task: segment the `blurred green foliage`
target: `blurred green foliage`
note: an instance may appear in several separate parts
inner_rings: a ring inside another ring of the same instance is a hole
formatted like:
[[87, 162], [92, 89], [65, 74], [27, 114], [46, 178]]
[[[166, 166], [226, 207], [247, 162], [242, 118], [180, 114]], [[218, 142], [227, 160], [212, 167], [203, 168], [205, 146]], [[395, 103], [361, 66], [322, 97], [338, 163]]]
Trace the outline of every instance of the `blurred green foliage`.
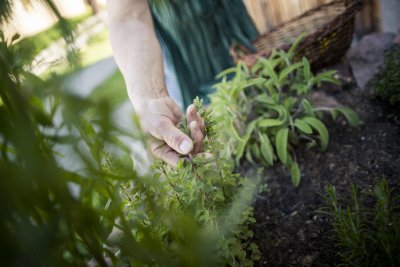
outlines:
[[[33, 56], [14, 44], [19, 36], [7, 41], [0, 34], [0, 248], [0, 266], [87, 266], [90, 261], [98, 266], [123, 266], [128, 263], [132, 266], [251, 266], [259, 257], [257, 245], [251, 243], [252, 232], [247, 227], [254, 220], [250, 206], [257, 182], [232, 173], [232, 163], [218, 154], [221, 146], [214, 138], [213, 122], [208, 112], [201, 108], [201, 102], [196, 102], [207, 123], [207, 142], [204, 148], [212, 157], [194, 158], [182, 163], [178, 169], [170, 169], [162, 163], [157, 163], [151, 172], [139, 175], [133, 167], [130, 147], [126, 145], [134, 142], [145, 143], [145, 137], [139, 130], [127, 133], [117, 127], [111, 117], [112, 105], [98, 97], [84, 99], [63, 90], [57, 77], [45, 81], [29, 71]], [[71, 160], [73, 164], [67, 167], [63, 162]], [[172, 178], [174, 184], [167, 183]]]
[[395, 106], [400, 104], [400, 45], [395, 45], [385, 53], [385, 62], [381, 68], [376, 76], [374, 77], [373, 86], [375, 90], [375, 94], [380, 98], [388, 102], [392, 105]]
[[[21, 39], [18, 43], [14, 44], [23, 51], [27, 51], [34, 56], [38, 54], [43, 50], [47, 48], [52, 44], [57, 41], [63, 38], [63, 27], [68, 29], [68, 31], [75, 31], [78, 25], [85, 20], [91, 15], [90, 10], [81, 15], [77, 17], [69, 19], [65, 19], [65, 22], [59, 22], [54, 25], [48, 29], [38, 33], [32, 36]], [[67, 27], [63, 24], [68, 25]]]
[[327, 206], [323, 211], [333, 218], [333, 225], [336, 242], [342, 262], [341, 266], [390, 266], [394, 267], [400, 265], [400, 213], [399, 196], [394, 194], [393, 189], [390, 188], [386, 179], [382, 179], [379, 183], [376, 184], [371, 193], [364, 193], [360, 196], [357, 188], [353, 185], [352, 190], [352, 197], [351, 201], [347, 201], [338, 197], [334, 186], [329, 186], [325, 197], [327, 202]]
[[121, 73], [118, 69], [116, 72], [103, 83], [94, 89], [89, 96], [90, 99], [94, 101], [108, 101], [113, 108], [117, 107], [120, 104], [128, 100], [128, 96], [125, 87], [125, 83]]

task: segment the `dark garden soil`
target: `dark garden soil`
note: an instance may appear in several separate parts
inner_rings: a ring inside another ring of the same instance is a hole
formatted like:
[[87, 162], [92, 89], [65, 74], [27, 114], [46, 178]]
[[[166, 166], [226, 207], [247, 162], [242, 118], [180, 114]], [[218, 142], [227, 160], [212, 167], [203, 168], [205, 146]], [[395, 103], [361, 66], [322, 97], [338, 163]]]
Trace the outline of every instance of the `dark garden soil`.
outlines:
[[333, 266], [340, 262], [333, 240], [332, 223], [331, 219], [317, 211], [326, 204], [321, 194], [326, 193], [326, 187], [330, 184], [336, 186], [339, 197], [350, 198], [351, 184], [355, 184], [363, 191], [370, 190], [376, 182], [385, 176], [398, 195], [400, 190], [400, 123], [399, 112], [373, 98], [368, 89], [362, 91], [354, 86], [348, 88], [340, 89], [324, 89], [328, 94], [336, 98], [339, 102], [352, 108], [358, 113], [363, 122], [361, 126], [355, 129], [350, 127], [343, 121], [335, 122], [327, 115], [324, 120], [330, 133], [330, 142], [328, 150], [324, 153], [315, 148], [310, 150], [300, 147], [297, 151], [297, 156], [301, 167], [302, 175], [301, 185], [296, 189], [292, 186], [288, 172], [279, 167], [264, 171], [270, 192], [260, 194], [255, 201], [255, 216], [258, 222], [252, 226], [255, 236], [255, 242], [259, 245], [262, 255], [260, 266]]

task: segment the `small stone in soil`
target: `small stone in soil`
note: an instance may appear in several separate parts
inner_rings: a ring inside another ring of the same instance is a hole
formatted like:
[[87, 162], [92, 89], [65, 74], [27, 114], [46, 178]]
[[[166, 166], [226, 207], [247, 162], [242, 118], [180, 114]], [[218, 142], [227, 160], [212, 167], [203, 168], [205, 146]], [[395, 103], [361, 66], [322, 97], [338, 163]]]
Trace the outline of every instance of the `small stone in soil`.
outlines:
[[318, 236], [318, 234], [316, 233], [312, 233], [309, 235], [313, 238], [317, 238]]
[[297, 215], [299, 213], [297, 211], [293, 211], [289, 216], [293, 217]]
[[304, 266], [311, 266], [313, 262], [314, 258], [313, 256], [309, 255], [308, 255], [304, 257], [302, 263]]
[[308, 225], [312, 224], [314, 222], [311, 220], [307, 220], [305, 223]]

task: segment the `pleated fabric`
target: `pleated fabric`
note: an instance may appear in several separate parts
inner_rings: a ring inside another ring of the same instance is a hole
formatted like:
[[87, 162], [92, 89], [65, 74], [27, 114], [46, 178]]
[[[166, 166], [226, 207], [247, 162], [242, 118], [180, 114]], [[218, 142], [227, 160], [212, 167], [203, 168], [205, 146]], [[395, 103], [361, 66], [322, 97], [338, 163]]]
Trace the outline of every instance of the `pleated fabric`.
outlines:
[[251, 41], [257, 37], [258, 33], [250, 17], [242, 0], [149, 0], [150, 5], [157, 34], [167, 46], [167, 56], [174, 67], [181, 89], [184, 106], [189, 105], [196, 96], [206, 98], [207, 94], [211, 92], [211, 86], [216, 75], [221, 71], [231, 66], [233, 62], [229, 54], [229, 48], [234, 43], [239, 43], [252, 50]]

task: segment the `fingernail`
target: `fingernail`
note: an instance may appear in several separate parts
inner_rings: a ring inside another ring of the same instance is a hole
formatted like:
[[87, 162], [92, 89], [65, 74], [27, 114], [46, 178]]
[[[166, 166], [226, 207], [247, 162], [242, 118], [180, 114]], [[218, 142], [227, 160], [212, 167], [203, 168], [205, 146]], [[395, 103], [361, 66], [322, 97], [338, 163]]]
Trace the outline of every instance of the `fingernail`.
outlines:
[[179, 150], [180, 149], [182, 153], [186, 154], [190, 152], [192, 148], [192, 147], [191, 143], [187, 140], [183, 140], [179, 146]]

